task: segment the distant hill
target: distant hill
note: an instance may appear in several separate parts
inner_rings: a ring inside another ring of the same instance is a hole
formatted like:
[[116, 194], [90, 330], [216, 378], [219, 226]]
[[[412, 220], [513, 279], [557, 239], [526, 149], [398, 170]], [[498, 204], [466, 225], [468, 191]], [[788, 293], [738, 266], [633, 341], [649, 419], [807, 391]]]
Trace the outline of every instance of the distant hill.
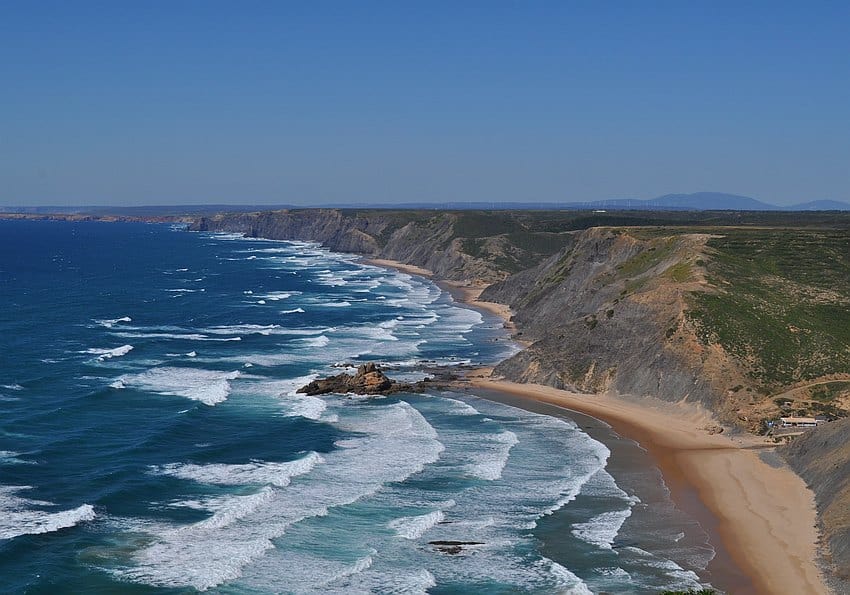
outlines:
[[800, 211], [827, 211], [832, 210], [841, 211], [850, 210], [850, 204], [842, 202], [830, 200], [818, 200], [792, 205], [793, 206], [784, 207], [785, 210]]
[[777, 211], [850, 210], [850, 203], [827, 200], [814, 201], [788, 206], [780, 206], [768, 203], [749, 197], [731, 194], [712, 192], [700, 192], [688, 194], [670, 194], [647, 200], [625, 199], [608, 200], [569, 204], [577, 208], [648, 210], [726, 210], [749, 211]]
[[[598, 201], [587, 203], [572, 203], [587, 208], [657, 210], [661, 209], [682, 210], [743, 210], [750, 211], [781, 210], [779, 207], [748, 197], [738, 195], [712, 192], [700, 192], [689, 194], [670, 194], [647, 200], [627, 199], [621, 199]], [[850, 205], [846, 205], [849, 210]]]

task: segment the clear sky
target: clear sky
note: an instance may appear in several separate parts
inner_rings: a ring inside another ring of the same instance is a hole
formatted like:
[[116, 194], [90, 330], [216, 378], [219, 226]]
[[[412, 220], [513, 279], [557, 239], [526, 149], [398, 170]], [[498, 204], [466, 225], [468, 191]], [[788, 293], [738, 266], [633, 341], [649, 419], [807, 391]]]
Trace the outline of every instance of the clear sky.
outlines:
[[384, 202], [429, 201], [578, 201], [612, 198], [649, 198], [666, 193], [710, 190], [743, 194], [780, 204], [816, 199], [850, 200], [850, 2], [654, 1], [353, 1], [65, 0], [58, 2], [0, 0], [0, 204], [9, 205]]

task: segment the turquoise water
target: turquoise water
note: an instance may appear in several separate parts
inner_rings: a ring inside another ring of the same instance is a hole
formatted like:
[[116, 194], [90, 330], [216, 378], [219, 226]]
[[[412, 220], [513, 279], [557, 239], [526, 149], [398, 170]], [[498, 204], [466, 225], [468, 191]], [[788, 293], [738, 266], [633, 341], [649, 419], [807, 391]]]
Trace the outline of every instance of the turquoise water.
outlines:
[[[233, 235], [196, 234], [162, 225], [0, 221], [0, 587], [5, 592], [183, 593], [198, 590], [227, 593], [304, 592], [452, 593], [651, 592], [670, 587], [695, 587], [710, 556], [692, 522], [673, 509], [658, 476], [646, 463], [612, 469], [614, 436], [593, 438], [568, 417], [535, 413], [468, 394], [439, 392], [374, 399], [341, 395], [307, 398], [294, 391], [314, 377], [339, 372], [339, 365], [376, 360], [398, 379], [422, 379], [424, 366], [492, 363], [514, 352], [498, 320], [458, 305], [427, 280], [363, 264], [355, 256], [332, 253], [313, 244], [252, 240]], [[433, 541], [470, 542], [454, 554], [441, 550]]]

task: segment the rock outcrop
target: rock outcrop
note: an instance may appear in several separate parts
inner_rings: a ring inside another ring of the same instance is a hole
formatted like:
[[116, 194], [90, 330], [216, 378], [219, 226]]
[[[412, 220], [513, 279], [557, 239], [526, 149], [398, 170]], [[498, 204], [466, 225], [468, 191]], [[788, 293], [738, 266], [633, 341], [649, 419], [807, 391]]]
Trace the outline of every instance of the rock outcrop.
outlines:
[[370, 362], [359, 367], [354, 375], [344, 373], [323, 379], [317, 379], [300, 388], [295, 392], [312, 396], [333, 393], [343, 394], [347, 393], [375, 395], [385, 395], [398, 392], [409, 392], [418, 390], [415, 385], [397, 382], [387, 377], [375, 364]]

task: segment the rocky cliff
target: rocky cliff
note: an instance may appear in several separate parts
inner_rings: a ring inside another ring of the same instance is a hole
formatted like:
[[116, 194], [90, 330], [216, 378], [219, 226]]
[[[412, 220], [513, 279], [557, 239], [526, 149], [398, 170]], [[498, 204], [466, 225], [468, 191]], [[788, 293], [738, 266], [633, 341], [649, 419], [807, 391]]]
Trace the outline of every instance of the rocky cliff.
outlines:
[[845, 593], [850, 592], [850, 418], [828, 424], [801, 436], [780, 450], [798, 474], [802, 476], [815, 494], [820, 517], [821, 531], [826, 551], [826, 560], [838, 582], [835, 586], [836, 592]]
[[200, 218], [190, 228], [196, 231], [222, 231], [243, 233], [250, 237], [318, 242], [333, 250], [360, 254], [375, 258], [385, 258], [430, 269], [438, 278], [473, 284], [488, 284], [499, 280], [556, 251], [570, 240], [569, 234], [543, 229], [537, 220], [517, 215], [506, 216], [473, 212], [406, 211], [346, 211], [334, 209], [313, 209], [247, 213], [233, 213]]
[[509, 304], [515, 312], [514, 320], [532, 346], [498, 365], [495, 373], [519, 382], [532, 382], [587, 392], [611, 391], [639, 396], [648, 395], [671, 401], [685, 400], [700, 403], [729, 421], [737, 421], [739, 403], [727, 394], [729, 388], [742, 381], [740, 370], [721, 349], [713, 349], [700, 343], [687, 313], [690, 293], [710, 291], [702, 268], [706, 234], [686, 234], [643, 238], [626, 231], [595, 227], [577, 235], [575, 243], [536, 267], [488, 287], [481, 299]]

